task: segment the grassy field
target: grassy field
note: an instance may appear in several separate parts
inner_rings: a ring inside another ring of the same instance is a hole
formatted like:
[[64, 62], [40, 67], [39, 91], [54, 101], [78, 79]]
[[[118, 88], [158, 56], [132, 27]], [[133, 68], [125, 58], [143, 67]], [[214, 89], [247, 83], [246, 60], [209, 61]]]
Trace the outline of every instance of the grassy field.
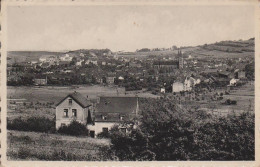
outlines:
[[[24, 86], [18, 87], [8, 86], [7, 93], [7, 98], [10, 99], [25, 99], [30, 102], [52, 102], [57, 103], [67, 95], [74, 92], [75, 91], [79, 92], [86, 97], [88, 96], [89, 99], [94, 99], [98, 96], [103, 96], [101, 95], [110, 96], [117, 96], [117, 89], [114, 87], [107, 87], [95, 85], [93, 86], [66, 86], [68, 87], [56, 86], [37, 87], [31, 86], [33, 87]], [[149, 93], [139, 93], [138, 96], [143, 97], [158, 97], [154, 95]], [[125, 96], [132, 95], [129, 93], [125, 94], [125, 92], [122, 88], [118, 88], [119, 95], [122, 96], [127, 95]]]
[[8, 95], [7, 95], [9, 99], [25, 99], [30, 102], [38, 102], [36, 101], [43, 102], [52, 102], [57, 103], [67, 95], [74, 92], [75, 91], [79, 92], [85, 96], [91, 98], [89, 99], [95, 98], [100, 95], [116, 95], [116, 90], [117, 89], [113, 88], [98, 86], [86, 86], [72, 87], [66, 86], [68, 87], [57, 86], [51, 87], [53, 86], [40, 87], [36, 87], [32, 86], [32, 87], [27, 86], [24, 86], [20, 87], [8, 87]]
[[10, 160], [66, 160], [68, 161], [73, 160], [86, 161], [91, 160], [95, 161], [96, 160], [108, 160], [109, 155], [105, 152], [109, 151], [110, 140], [106, 139], [97, 139], [86, 137], [77, 137], [55, 134], [51, 134], [31, 132], [13, 131], [8, 131], [7, 135], [8, 139], [7, 148], [7, 158]]
[[[229, 94], [224, 94], [223, 96], [223, 100], [217, 101], [213, 101], [208, 98], [204, 99], [206, 100], [194, 101], [186, 101], [183, 105], [190, 108], [197, 108], [195, 107], [203, 108], [211, 110], [216, 110], [224, 112], [228, 112], [233, 111], [237, 112], [248, 111], [254, 111], [254, 100], [255, 96], [254, 85], [253, 81], [251, 84], [250, 82], [240, 87], [235, 87], [232, 91], [231, 89]], [[229, 105], [223, 104], [227, 99], [234, 100], [238, 101], [236, 105]], [[224, 90], [218, 90], [218, 92], [224, 92]], [[217, 92], [215, 92], [210, 93], [213, 94]]]
[[236, 87], [233, 91], [232, 89], [229, 95], [224, 95], [225, 100], [226, 99], [230, 99], [235, 100], [237, 101], [237, 105], [231, 106], [226, 105], [225, 109], [226, 108], [228, 108], [236, 110], [248, 110], [250, 107], [253, 111], [254, 108], [255, 100], [254, 101], [255, 97], [254, 83], [247, 83], [247, 84], [241, 87], [237, 88]]
[[[72, 93], [75, 91], [79, 92], [86, 97], [95, 101], [96, 97], [101, 95], [110, 96], [136, 96], [132, 93], [125, 94], [123, 88], [118, 88], [119, 95], [117, 93], [117, 89], [114, 87], [109, 87], [99, 86], [95, 86], [83, 86], [59, 87], [57, 86], [53, 87], [49, 86], [43, 87], [30, 87], [26, 86], [18, 87], [8, 87], [8, 96], [7, 94], [8, 102], [8, 117], [10, 120], [14, 119], [18, 117], [26, 118], [34, 116], [38, 117], [41, 116], [53, 119], [55, 115], [55, 110], [56, 104], [70, 93]], [[155, 98], [159, 96], [157, 96], [152, 94], [148, 92], [137, 93], [139, 97], [151, 97]], [[25, 105], [24, 103], [29, 103]]]

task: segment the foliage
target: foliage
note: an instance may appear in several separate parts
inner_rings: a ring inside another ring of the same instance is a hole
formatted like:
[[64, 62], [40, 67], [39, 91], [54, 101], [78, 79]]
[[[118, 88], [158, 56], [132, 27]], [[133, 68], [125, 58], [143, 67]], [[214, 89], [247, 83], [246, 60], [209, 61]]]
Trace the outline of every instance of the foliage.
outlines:
[[200, 127], [194, 135], [196, 142], [196, 147], [197, 152], [195, 154], [200, 156], [195, 156], [194, 159], [205, 160], [254, 160], [254, 143], [255, 145], [254, 138], [254, 115], [247, 112], [237, 117], [233, 115], [226, 117], [216, 119], [215, 121], [209, 122]]
[[110, 137], [109, 132], [105, 131], [102, 132], [98, 134], [97, 135], [98, 138], [109, 138]]
[[111, 131], [110, 133], [114, 135], [110, 135], [112, 145], [110, 149], [114, 150], [115, 154], [119, 159], [120, 160], [154, 160], [156, 155], [152, 152], [148, 150], [147, 144], [147, 137], [139, 128], [137, 129], [131, 129], [130, 133], [124, 133], [120, 131], [118, 126], [115, 126]]
[[17, 156], [22, 159], [28, 159], [26, 158], [30, 157], [30, 150], [28, 148], [24, 147], [20, 148], [19, 148]]
[[118, 127], [114, 127], [109, 133], [112, 145], [111, 148], [120, 160], [157, 160], [161, 161], [180, 160], [254, 160], [254, 114], [250, 113], [245, 113], [239, 116], [231, 115], [227, 117], [212, 116], [204, 111], [193, 112], [180, 109], [172, 100], [164, 98], [165, 99], [141, 99], [140, 108], [142, 112], [138, 122], [139, 126], [137, 128], [129, 127], [126, 133], [121, 132]]
[[255, 78], [255, 68], [254, 63], [250, 63], [252, 64], [248, 64], [245, 66], [246, 76], [249, 80], [254, 80]]
[[58, 129], [58, 133], [67, 134], [67, 135], [80, 136], [87, 136], [88, 134], [88, 130], [85, 125], [82, 124], [76, 121], [72, 121], [69, 125], [62, 126]]
[[51, 120], [47, 118], [43, 117], [31, 117], [25, 120], [20, 117], [18, 118], [13, 119], [15, 120], [9, 121], [8, 119], [7, 124], [7, 129], [10, 130], [30, 131], [41, 132], [54, 132], [55, 130], [55, 120]]
[[95, 139], [88, 137], [77, 137], [55, 134], [50, 134], [38, 132], [9, 131], [7, 134], [8, 139], [7, 158], [13, 160], [19, 160], [23, 159], [30, 160], [40, 160], [61, 161], [59, 160], [68, 161], [97, 161], [114, 160], [116, 158], [111, 151], [109, 147], [109, 139]]

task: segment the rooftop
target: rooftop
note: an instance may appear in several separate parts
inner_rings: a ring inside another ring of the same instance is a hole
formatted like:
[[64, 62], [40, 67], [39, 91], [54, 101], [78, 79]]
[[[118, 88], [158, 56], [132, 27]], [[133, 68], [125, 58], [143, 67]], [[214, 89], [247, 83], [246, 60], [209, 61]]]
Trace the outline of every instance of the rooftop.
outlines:
[[[124, 97], [100, 97], [99, 102], [96, 107], [96, 117], [95, 121], [102, 121], [106, 122], [113, 121], [120, 121], [120, 116], [124, 116], [124, 118], [128, 118], [132, 115], [136, 115], [136, 113], [138, 110], [138, 97], [126, 97], [122, 96]], [[106, 116], [106, 119], [102, 119], [102, 116]]]
[[75, 92], [68, 95], [57, 104], [57, 106], [61, 103], [66, 99], [69, 97], [70, 97], [78, 103], [81, 107], [85, 108], [91, 105], [90, 101], [81, 94], [75, 91]]

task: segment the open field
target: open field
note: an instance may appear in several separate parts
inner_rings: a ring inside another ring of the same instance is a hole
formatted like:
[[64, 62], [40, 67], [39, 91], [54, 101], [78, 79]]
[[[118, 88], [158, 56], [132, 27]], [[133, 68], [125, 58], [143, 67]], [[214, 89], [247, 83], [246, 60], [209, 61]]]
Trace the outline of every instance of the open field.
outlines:
[[199, 58], [208, 58], [206, 57], [213, 58], [240, 58], [251, 57], [249, 56], [253, 57], [255, 53], [254, 52], [250, 52], [236, 53], [235, 52], [233, 53], [226, 52], [215, 50], [209, 50], [200, 48], [200, 49], [189, 52], [192, 56]]
[[237, 105], [222, 105], [222, 108], [220, 109], [225, 108], [237, 110], [254, 110], [255, 102], [255, 96], [254, 83], [252, 82], [253, 83], [248, 83], [242, 87], [236, 88], [233, 91], [232, 89], [229, 95], [224, 95], [224, 99], [230, 99], [235, 100], [237, 101]]
[[[206, 109], [211, 110], [223, 112], [229, 112], [233, 111], [237, 112], [248, 111], [254, 111], [255, 97], [254, 87], [254, 83], [252, 82], [247, 83], [247, 84], [240, 87], [236, 87], [232, 90], [231, 90], [229, 94], [224, 94], [223, 96], [223, 100], [215, 101], [208, 99], [203, 100], [199, 101], [185, 101], [183, 105], [190, 108], [195, 108], [197, 107]], [[223, 104], [227, 99], [234, 100], [238, 101], [236, 105], [229, 105]], [[223, 92], [224, 90], [220, 91]]]
[[[75, 91], [79, 92], [90, 99], [94, 99], [98, 96], [104, 95], [107, 96], [116, 96], [118, 95], [122, 96], [127, 95], [125, 96], [132, 95], [127, 92], [127, 94], [125, 94], [125, 92], [122, 88], [118, 88], [118, 90], [119, 94], [117, 94], [117, 89], [114, 87], [107, 87], [95, 85], [96, 86], [70, 86], [64, 87], [60, 86], [54, 86], [34, 87], [35, 86], [29, 87], [25, 86], [17, 87], [8, 86], [8, 92], [7, 98], [10, 99], [26, 99], [26, 101], [33, 102], [52, 102], [57, 103], [67, 95], [74, 92]], [[158, 97], [154, 95], [149, 93], [138, 93], [138, 96], [143, 97]]]
[[[45, 117], [51, 119], [55, 118], [55, 105], [66, 96], [70, 93], [72, 93], [75, 91], [79, 92], [90, 99], [95, 101], [95, 97], [103, 95], [108, 96], [136, 96], [132, 91], [132, 93], [128, 92], [125, 94], [125, 92], [122, 88], [118, 88], [118, 95], [116, 87], [109, 87], [99, 86], [82, 86], [60, 87], [56, 86], [54, 87], [50, 86], [40, 87], [29, 87], [25, 86], [17, 87], [8, 86], [8, 119], [12, 120], [18, 117], [26, 118], [34, 116], [37, 117]], [[139, 97], [151, 97], [155, 98], [159, 96], [157, 96], [152, 94], [148, 92], [137, 93]]]
[[27, 119], [31, 117], [42, 117], [47, 118], [51, 120], [55, 118], [55, 107], [54, 105], [46, 107], [48, 106], [40, 104], [35, 104], [32, 106], [16, 106], [16, 108], [15, 109], [11, 109], [8, 105], [8, 112], [7, 116], [8, 120], [13, 120], [13, 119], [21, 117], [23, 119]]
[[8, 139], [7, 148], [7, 156], [9, 160], [60, 160], [106, 160], [103, 150], [104, 149], [109, 147], [110, 143], [109, 139], [97, 139], [86, 137], [77, 137], [55, 134], [51, 134], [31, 132], [13, 131], [8, 131], [7, 135]]

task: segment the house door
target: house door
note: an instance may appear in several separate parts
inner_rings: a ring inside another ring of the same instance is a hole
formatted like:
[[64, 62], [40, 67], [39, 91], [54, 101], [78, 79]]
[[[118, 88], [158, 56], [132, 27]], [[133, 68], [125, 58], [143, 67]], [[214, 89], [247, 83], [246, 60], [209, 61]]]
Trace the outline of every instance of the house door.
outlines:
[[95, 131], [90, 131], [90, 137], [94, 138], [95, 136]]

